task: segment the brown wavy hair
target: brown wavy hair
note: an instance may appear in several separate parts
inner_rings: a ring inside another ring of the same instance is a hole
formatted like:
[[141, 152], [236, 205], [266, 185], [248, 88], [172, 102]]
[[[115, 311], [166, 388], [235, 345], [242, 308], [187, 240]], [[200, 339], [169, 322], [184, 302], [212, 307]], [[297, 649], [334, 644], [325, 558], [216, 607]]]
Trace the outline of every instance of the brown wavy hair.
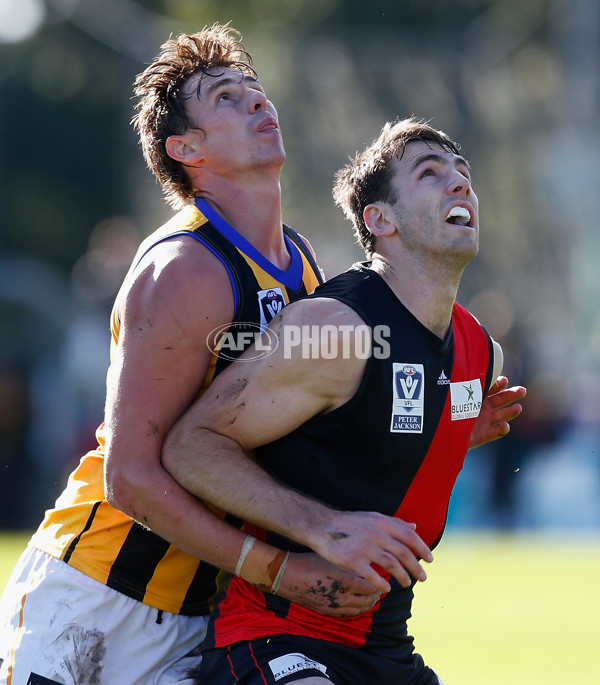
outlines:
[[423, 120], [413, 117], [386, 123], [377, 139], [362, 152], [355, 155], [348, 164], [336, 173], [333, 194], [335, 202], [343, 211], [347, 219], [352, 222], [357, 240], [369, 258], [375, 249], [376, 238], [369, 230], [364, 221], [363, 214], [365, 207], [372, 203], [378, 202], [395, 203], [398, 199], [391, 184], [394, 173], [392, 161], [401, 159], [407, 144], [414, 141], [423, 141], [440, 145], [446, 151], [459, 154], [460, 146], [442, 131], [436, 130]]
[[[136, 113], [131, 122], [138, 134], [145, 161], [162, 186], [167, 202], [176, 208], [183, 206], [194, 194], [194, 190], [182, 164], [172, 159], [167, 153], [165, 144], [170, 135], [182, 135], [188, 128], [193, 127], [186, 114], [185, 101], [190, 95], [184, 96], [181, 88], [189, 78], [199, 72], [205, 73], [214, 68], [231, 68], [255, 76], [251, 57], [242, 43], [240, 33], [228, 25], [215, 24], [193, 34], [182, 34], [165, 42], [155, 60], [137, 76], [134, 82], [134, 94], [138, 100], [135, 107]], [[199, 98], [199, 84], [196, 94]]]

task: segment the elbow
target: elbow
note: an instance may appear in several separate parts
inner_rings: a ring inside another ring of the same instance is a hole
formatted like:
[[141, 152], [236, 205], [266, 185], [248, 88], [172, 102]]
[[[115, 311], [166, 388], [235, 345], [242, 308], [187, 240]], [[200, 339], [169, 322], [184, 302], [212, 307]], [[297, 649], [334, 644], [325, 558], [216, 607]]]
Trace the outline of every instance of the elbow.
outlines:
[[133, 505], [132, 507], [132, 494], [130, 489], [124, 479], [109, 473], [105, 473], [105, 494], [106, 500], [112, 507], [121, 511], [132, 516]]
[[126, 501], [122, 493], [116, 488], [107, 485], [105, 488], [106, 494], [106, 500], [110, 506], [116, 509], [125, 513], [127, 508], [122, 502]]
[[133, 474], [122, 468], [115, 468], [111, 462], [108, 458], [105, 466], [104, 481], [106, 501], [114, 508], [136, 519], [135, 511], [136, 509], [136, 493], [142, 485], [143, 475], [139, 473]]

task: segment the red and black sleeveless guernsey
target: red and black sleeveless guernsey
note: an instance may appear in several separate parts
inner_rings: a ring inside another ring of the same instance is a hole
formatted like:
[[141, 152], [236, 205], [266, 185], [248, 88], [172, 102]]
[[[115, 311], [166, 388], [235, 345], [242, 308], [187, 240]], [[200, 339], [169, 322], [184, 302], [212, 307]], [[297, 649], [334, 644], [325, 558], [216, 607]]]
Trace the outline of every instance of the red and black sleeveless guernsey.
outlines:
[[[96, 431], [98, 447], [85, 455], [70, 476], [66, 487], [33, 536], [30, 544], [64, 561], [86, 574], [126, 595], [163, 611], [188, 615], [205, 615], [209, 613], [218, 594], [217, 569], [178, 549], [109, 505], [105, 498], [103, 472], [104, 450], [104, 423]], [[266, 325], [281, 307], [312, 292], [322, 279], [312, 256], [301, 239], [289, 227], [284, 227], [284, 236], [291, 259], [289, 268], [284, 272], [273, 265], [202, 200], [197, 200], [195, 205], [186, 206], [153, 236], [147, 245], [142, 244], [137, 259], [158, 243], [175, 236], [190, 236], [189, 249], [194, 249], [194, 241], [204, 244], [223, 264], [229, 275], [235, 301], [235, 323], [246, 325], [254, 332]], [[242, 345], [215, 351], [203, 385], [203, 390], [221, 370], [243, 351]], [[111, 356], [118, 339], [120, 326], [115, 306], [111, 318]]]
[[[257, 460], [278, 479], [300, 491], [342, 510], [373, 510], [416, 523], [419, 534], [430, 547], [435, 547], [443, 534], [451, 492], [466, 455], [473, 425], [490, 384], [493, 366], [493, 342], [474, 317], [458, 304], [454, 305], [451, 328], [444, 340], [439, 339], [406, 309], [379, 275], [363, 265], [358, 265], [316, 289], [313, 297], [335, 298], [357, 311], [372, 334], [371, 350], [359, 388], [348, 402], [331, 412], [314, 417], [287, 436], [256, 450]], [[239, 578], [234, 578], [211, 620], [207, 644], [217, 647], [276, 634], [299, 635], [333, 641], [403, 662], [412, 652], [412, 639], [406, 632], [413, 593], [392, 579], [392, 590], [371, 610], [357, 617], [340, 619], [322, 616], [274, 595], [263, 593]], [[273, 534], [246, 524], [245, 528], [255, 536], [296, 552], [303, 549]]]

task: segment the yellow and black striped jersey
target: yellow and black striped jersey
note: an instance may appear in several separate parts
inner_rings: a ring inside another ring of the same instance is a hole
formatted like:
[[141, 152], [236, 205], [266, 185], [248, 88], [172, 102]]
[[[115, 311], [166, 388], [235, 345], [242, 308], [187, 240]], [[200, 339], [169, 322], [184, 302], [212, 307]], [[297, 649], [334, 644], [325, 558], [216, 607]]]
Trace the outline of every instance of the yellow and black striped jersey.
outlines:
[[[31, 540], [32, 545], [64, 561], [91, 577], [128, 596], [164, 611], [189, 615], [208, 614], [218, 594], [217, 569], [180, 550], [111, 506], [106, 500], [103, 475], [104, 449], [104, 423], [96, 432], [98, 447], [84, 456], [69, 478], [67, 485], [52, 509], [48, 510], [43, 521]], [[284, 236], [291, 259], [289, 267], [285, 272], [273, 265], [224, 220], [203, 200], [197, 199], [195, 205], [187, 205], [159, 231], [162, 236], [148, 248], [176, 235], [188, 235], [204, 245], [223, 263], [229, 276], [234, 297], [235, 309], [234, 322], [225, 330], [215, 331], [215, 348], [203, 388], [253, 341], [254, 337], [283, 306], [312, 292], [322, 280], [319, 269], [307, 247], [294, 231], [284, 226]], [[119, 320], [115, 306], [111, 316], [111, 352], [116, 345], [119, 337]]]

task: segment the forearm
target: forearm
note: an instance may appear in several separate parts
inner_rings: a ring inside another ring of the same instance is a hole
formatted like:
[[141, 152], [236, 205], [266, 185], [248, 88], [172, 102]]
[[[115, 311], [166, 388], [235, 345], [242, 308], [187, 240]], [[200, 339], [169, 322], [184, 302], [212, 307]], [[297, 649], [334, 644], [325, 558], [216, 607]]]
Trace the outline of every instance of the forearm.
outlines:
[[170, 477], [159, 465], [148, 464], [144, 469], [139, 468], [129, 477], [129, 470], [120, 471], [116, 492], [107, 487], [107, 498], [110, 504], [150, 529], [155, 533], [183, 551], [223, 570], [233, 572], [245, 536], [241, 531], [228, 524]]
[[248, 456], [236, 441], [207, 429], [196, 429], [192, 432], [186, 432], [176, 427], [167, 438], [163, 448], [162, 459], [165, 469], [190, 493], [240, 518], [280, 534], [290, 539], [317, 550], [325, 545], [334, 525], [336, 512], [323, 504], [285, 486], [274, 479]]
[[138, 480], [127, 489], [126, 507], [122, 507], [129, 515], [181, 550], [229, 573], [234, 573], [268, 593], [281, 581], [276, 582], [277, 574], [285, 559], [285, 552], [256, 539], [248, 547], [246, 533], [230, 524], [196, 498], [192, 496], [171, 478], [161, 467], [148, 469]]
[[[337, 568], [314, 554], [294, 554], [288, 559], [282, 550], [257, 540], [248, 548], [248, 535], [225, 521], [176, 483], [162, 469], [152, 474], [151, 469], [137, 483], [135, 491], [130, 493], [128, 513], [179, 549], [230, 573], [234, 573], [266, 592], [275, 592], [285, 598], [322, 614], [334, 616], [352, 616], [369, 609], [379, 597], [377, 589], [354, 573]], [[158, 487], [162, 496], [156, 497]], [[246, 553], [242, 552], [246, 541]]]
[[405, 587], [410, 586], [412, 577], [423, 581], [426, 576], [417, 559], [432, 561], [431, 552], [415, 531], [415, 525], [375, 512], [347, 512], [335, 510], [285, 487], [273, 479], [244, 453], [238, 444], [226, 437], [206, 430], [197, 429], [188, 433], [194, 445], [187, 445], [181, 439], [179, 431], [175, 430], [163, 446], [163, 462], [170, 473], [194, 494], [241, 518], [273, 531], [311, 548], [330, 563], [348, 570], [367, 580], [379, 591], [389, 592], [389, 583], [372, 567], [374, 563], [387, 570]]

